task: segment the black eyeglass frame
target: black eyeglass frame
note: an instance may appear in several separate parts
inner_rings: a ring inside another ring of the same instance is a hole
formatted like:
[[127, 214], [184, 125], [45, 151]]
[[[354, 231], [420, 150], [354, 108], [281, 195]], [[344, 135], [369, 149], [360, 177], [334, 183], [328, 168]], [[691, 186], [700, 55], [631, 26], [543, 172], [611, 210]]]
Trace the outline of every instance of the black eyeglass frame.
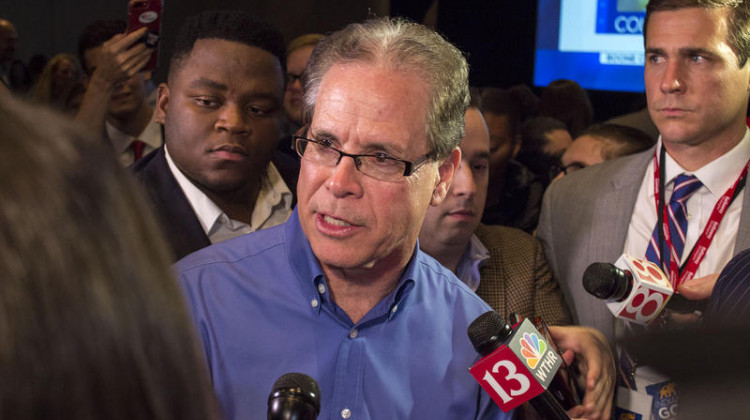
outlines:
[[351, 154], [342, 151], [321, 141], [307, 138], [301, 136], [293, 135], [294, 145], [294, 149], [301, 158], [305, 158], [303, 152], [301, 145], [301, 142], [311, 142], [332, 150], [338, 153], [339, 156], [334, 166], [338, 165], [343, 157], [346, 156], [353, 159], [357, 170], [361, 172], [360, 166], [361, 162], [358, 158], [365, 157], [371, 157], [389, 160], [402, 163], [404, 164], [404, 169], [403, 176], [406, 177], [410, 176], [420, 167], [432, 157], [428, 154], [414, 161], [409, 161], [388, 156], [376, 154]]

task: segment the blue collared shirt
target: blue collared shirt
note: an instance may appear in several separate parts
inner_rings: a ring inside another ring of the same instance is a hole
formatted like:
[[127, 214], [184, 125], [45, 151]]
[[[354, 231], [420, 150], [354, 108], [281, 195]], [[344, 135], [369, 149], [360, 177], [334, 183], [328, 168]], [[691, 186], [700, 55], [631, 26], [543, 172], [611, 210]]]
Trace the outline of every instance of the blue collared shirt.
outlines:
[[468, 373], [468, 368], [479, 358], [467, 337], [467, 327], [476, 317], [491, 309], [449, 271], [417, 248], [397, 287], [356, 324], [332, 300], [321, 268], [303, 232], [296, 209], [287, 223], [256, 232], [206, 248], [181, 260], [176, 266], [204, 347], [211, 378], [227, 419], [265, 419], [268, 396], [275, 381], [284, 373], [299, 372], [312, 376], [321, 387], [321, 419], [509, 419], [510, 415], [501, 412]]

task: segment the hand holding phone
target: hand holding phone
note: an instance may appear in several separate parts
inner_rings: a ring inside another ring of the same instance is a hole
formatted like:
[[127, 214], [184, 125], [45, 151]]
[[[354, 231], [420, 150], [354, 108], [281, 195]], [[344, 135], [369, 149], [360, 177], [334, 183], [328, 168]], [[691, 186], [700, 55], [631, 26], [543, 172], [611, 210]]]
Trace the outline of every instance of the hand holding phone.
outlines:
[[161, 32], [161, 21], [163, 6], [163, 0], [130, 0], [128, 7], [129, 16], [128, 33], [132, 33], [143, 27], [147, 28], [146, 32], [143, 36], [143, 41], [146, 46], [153, 49], [150, 59], [144, 69], [147, 70], [152, 70], [156, 68], [158, 63], [158, 44]]

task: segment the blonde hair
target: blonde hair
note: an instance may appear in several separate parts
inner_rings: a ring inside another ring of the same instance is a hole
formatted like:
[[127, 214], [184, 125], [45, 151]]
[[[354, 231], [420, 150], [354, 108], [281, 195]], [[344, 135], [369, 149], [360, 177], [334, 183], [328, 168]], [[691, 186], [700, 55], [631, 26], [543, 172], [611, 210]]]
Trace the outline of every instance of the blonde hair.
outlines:
[[60, 96], [55, 96], [54, 73], [61, 64], [66, 61], [73, 63], [76, 69], [78, 80], [81, 76], [81, 69], [77, 59], [73, 55], [64, 53], [56, 55], [46, 64], [37, 81], [31, 89], [30, 99], [35, 103], [47, 105], [62, 109], [67, 98], [69, 92], [61, 92], [57, 94]]

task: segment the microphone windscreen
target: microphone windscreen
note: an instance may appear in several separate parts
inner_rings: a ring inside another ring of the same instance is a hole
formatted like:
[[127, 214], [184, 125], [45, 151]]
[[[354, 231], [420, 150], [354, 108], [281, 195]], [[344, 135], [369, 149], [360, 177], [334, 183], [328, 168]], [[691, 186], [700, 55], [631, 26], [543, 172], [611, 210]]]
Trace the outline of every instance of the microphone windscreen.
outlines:
[[297, 396], [302, 395], [308, 397], [319, 412], [320, 408], [320, 388], [316, 381], [308, 375], [301, 373], [287, 373], [277, 379], [273, 386], [272, 393], [282, 390], [294, 389]]
[[470, 340], [475, 349], [480, 355], [485, 356], [496, 350], [512, 333], [512, 329], [504, 319], [494, 311], [489, 311], [476, 318], [469, 326], [467, 332]]
[[601, 299], [609, 299], [618, 291], [618, 282], [621, 275], [618, 268], [612, 264], [603, 262], [589, 264], [583, 275], [583, 285], [585, 290], [592, 295]]

